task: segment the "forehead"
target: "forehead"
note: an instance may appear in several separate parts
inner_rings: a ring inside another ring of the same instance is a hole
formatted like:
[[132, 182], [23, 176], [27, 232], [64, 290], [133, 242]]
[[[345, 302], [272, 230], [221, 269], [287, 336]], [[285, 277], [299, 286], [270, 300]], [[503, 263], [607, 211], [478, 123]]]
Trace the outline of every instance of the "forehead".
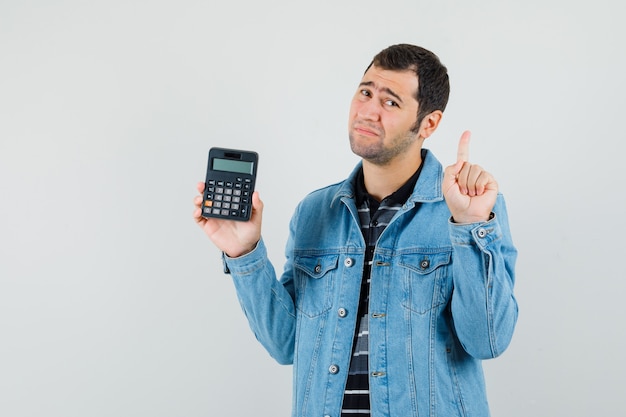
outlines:
[[412, 98], [415, 102], [417, 97], [418, 81], [417, 74], [411, 70], [404, 70], [400, 71], [383, 69], [375, 66], [371, 66], [364, 75], [361, 81], [360, 85], [366, 85], [375, 90], [380, 91], [390, 91], [404, 99]]

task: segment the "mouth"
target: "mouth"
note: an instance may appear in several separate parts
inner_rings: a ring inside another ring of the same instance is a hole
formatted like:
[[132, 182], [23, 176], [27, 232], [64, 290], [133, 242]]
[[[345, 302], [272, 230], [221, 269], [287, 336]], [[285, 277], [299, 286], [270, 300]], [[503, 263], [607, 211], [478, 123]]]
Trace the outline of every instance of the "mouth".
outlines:
[[374, 137], [380, 136], [380, 134], [379, 130], [373, 127], [361, 125], [356, 125], [353, 127], [353, 131], [358, 134], [363, 136]]

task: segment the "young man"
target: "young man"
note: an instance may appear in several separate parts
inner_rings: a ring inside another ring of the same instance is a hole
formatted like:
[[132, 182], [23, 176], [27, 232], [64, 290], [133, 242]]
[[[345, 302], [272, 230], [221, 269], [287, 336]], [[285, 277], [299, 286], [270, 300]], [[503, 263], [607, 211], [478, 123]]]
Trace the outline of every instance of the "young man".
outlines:
[[516, 252], [511, 239], [504, 200], [493, 177], [481, 167], [468, 162], [469, 131], [461, 135], [456, 162], [444, 170], [433, 154], [421, 146], [439, 125], [448, 100], [449, 86], [447, 70], [433, 53], [417, 46], [402, 44], [389, 47], [376, 55], [362, 78], [351, 105], [349, 124], [350, 148], [363, 159], [345, 181], [310, 193], [298, 206], [291, 221], [285, 269], [278, 281], [261, 237], [262, 201], [254, 193], [252, 219], [246, 223], [202, 218], [200, 212], [201, 196], [196, 196], [194, 218], [222, 252], [255, 336], [279, 363], [294, 364], [294, 416], [307, 417], [368, 415], [401, 417], [418, 416], [489, 416], [481, 360], [499, 356], [510, 343], [517, 318], [517, 305], [513, 292]]

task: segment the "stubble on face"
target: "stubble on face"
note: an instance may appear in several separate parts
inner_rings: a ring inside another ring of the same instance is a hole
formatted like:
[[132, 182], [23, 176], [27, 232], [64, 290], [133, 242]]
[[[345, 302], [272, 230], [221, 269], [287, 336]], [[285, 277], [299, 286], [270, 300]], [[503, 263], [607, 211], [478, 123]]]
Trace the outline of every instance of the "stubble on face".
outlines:
[[[367, 161], [375, 165], [382, 166], [388, 165], [399, 156], [406, 153], [416, 141], [418, 137], [417, 131], [409, 130], [402, 135], [392, 138], [385, 146], [385, 133], [381, 128], [376, 128], [378, 136], [365, 139], [363, 138], [357, 138], [357, 136], [363, 136], [354, 132], [354, 125], [349, 133], [350, 144], [352, 152]], [[375, 130], [372, 126], [367, 128], [371, 130]]]

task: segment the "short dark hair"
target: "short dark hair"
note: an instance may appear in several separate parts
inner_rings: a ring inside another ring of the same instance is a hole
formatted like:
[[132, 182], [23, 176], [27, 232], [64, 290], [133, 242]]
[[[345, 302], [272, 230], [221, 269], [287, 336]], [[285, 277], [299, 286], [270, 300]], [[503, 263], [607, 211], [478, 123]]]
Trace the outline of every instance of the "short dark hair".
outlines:
[[366, 73], [372, 65], [387, 70], [401, 71], [410, 69], [416, 73], [418, 80], [418, 88], [416, 94], [416, 99], [418, 103], [418, 109], [417, 120], [414, 128], [418, 130], [421, 122], [426, 115], [436, 110], [444, 111], [448, 101], [450, 89], [449, 80], [447, 69], [434, 53], [421, 47], [409, 44], [396, 44], [388, 47], [377, 54], [367, 68]]

